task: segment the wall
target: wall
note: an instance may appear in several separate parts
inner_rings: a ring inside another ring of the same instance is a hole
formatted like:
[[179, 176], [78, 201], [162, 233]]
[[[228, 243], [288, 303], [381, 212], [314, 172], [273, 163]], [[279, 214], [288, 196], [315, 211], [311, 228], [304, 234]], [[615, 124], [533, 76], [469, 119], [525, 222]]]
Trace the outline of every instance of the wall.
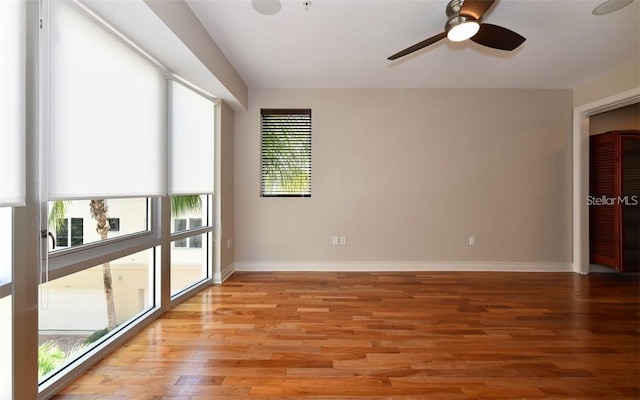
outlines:
[[640, 130], [640, 103], [634, 104], [599, 114], [591, 116], [589, 120], [589, 125], [590, 135], [593, 135], [613, 130], [629, 130], [631, 129]]
[[234, 112], [226, 103], [221, 102], [221, 124], [220, 128], [221, 136], [221, 149], [220, 153], [221, 161], [221, 216], [222, 233], [221, 242], [221, 252], [220, 263], [222, 274], [221, 279], [226, 278], [225, 271], [229, 271], [233, 264], [234, 260], [234, 248], [229, 241], [234, 241]]
[[[452, 262], [499, 263], [525, 263], [524, 267], [546, 263], [563, 264], [571, 262], [571, 90], [399, 90], [255, 89], [250, 92], [249, 112], [235, 112], [236, 269], [327, 268], [340, 269], [342, 264], [362, 262], [385, 269], [417, 267], [429, 262]], [[312, 108], [313, 130], [312, 198], [263, 198], [259, 197], [260, 108], [289, 108]], [[347, 236], [347, 246], [333, 246], [330, 239], [335, 235]], [[468, 236], [476, 236], [476, 246], [468, 246]]]

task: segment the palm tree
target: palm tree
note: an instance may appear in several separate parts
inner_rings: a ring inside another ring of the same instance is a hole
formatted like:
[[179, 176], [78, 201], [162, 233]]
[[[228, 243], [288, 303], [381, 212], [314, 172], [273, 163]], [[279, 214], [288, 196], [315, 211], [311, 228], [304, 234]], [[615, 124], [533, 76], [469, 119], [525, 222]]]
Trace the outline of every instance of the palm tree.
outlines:
[[297, 131], [301, 120], [305, 121], [306, 115], [286, 114], [280, 115], [263, 130], [261, 141], [262, 155], [262, 171], [263, 189], [265, 193], [292, 194], [310, 193], [311, 183], [309, 179], [311, 167], [310, 163], [311, 147], [311, 138], [306, 136], [306, 131]]
[[[103, 279], [103, 286], [107, 308], [107, 321], [108, 319], [107, 331], [112, 331], [117, 326], [117, 322], [113, 292], [111, 268], [109, 262], [102, 263]], [[101, 241], [107, 239], [110, 226], [108, 220], [108, 207], [106, 199], [91, 200], [89, 205], [91, 217], [97, 222], [96, 227], [96, 231], [100, 236]], [[198, 195], [171, 196], [171, 209], [173, 217], [187, 213], [200, 211], [202, 207], [201, 197]], [[48, 222], [50, 229], [60, 228], [62, 222], [66, 217], [69, 201], [55, 201], [52, 205], [48, 218]]]
[[[107, 319], [108, 321], [107, 330], [112, 331], [117, 325], [115, 306], [113, 294], [111, 269], [109, 261], [102, 264], [103, 278], [103, 285], [107, 308]], [[110, 227], [108, 220], [108, 207], [105, 199], [90, 200], [90, 213], [93, 219], [97, 221], [96, 231], [100, 236], [100, 240], [106, 240]]]

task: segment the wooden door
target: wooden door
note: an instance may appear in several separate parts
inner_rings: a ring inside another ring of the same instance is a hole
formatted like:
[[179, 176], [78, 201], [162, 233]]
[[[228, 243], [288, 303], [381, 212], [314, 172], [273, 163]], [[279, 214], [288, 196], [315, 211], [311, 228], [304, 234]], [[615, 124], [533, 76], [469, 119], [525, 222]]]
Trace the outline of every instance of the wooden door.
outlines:
[[611, 199], [617, 199], [619, 191], [618, 153], [617, 135], [610, 134], [590, 136], [589, 203], [590, 263], [597, 264], [619, 269], [620, 265], [620, 256], [619, 205]]

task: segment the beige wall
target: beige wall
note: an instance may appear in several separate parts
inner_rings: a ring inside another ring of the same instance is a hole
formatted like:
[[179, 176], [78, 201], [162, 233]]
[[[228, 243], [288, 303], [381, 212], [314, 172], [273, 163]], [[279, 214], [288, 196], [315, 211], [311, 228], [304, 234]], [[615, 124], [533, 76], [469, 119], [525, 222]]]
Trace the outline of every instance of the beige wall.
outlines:
[[589, 117], [589, 125], [590, 135], [593, 135], [614, 130], [632, 130], [630, 129], [640, 130], [640, 103], [633, 104]]
[[[427, 261], [571, 262], [571, 126], [572, 90], [397, 90], [255, 89], [250, 92], [249, 111], [235, 113], [235, 207], [236, 264], [258, 262]], [[313, 169], [311, 198], [263, 198], [259, 197], [260, 108], [311, 108], [313, 121]], [[333, 246], [330, 239], [335, 235], [347, 235], [347, 246]], [[468, 246], [468, 236], [476, 236], [476, 246]]]
[[234, 247], [227, 247], [228, 241], [234, 238], [234, 112], [226, 103], [221, 102], [221, 145], [221, 215], [222, 232], [221, 243], [221, 269], [223, 270], [233, 264], [234, 260]]

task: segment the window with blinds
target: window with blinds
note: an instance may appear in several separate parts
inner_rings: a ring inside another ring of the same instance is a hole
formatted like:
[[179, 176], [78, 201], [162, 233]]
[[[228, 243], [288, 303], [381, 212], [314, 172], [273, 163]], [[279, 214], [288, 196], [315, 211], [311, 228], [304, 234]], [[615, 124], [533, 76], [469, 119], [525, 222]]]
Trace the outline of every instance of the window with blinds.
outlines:
[[261, 197], [311, 197], [311, 109], [261, 109]]

